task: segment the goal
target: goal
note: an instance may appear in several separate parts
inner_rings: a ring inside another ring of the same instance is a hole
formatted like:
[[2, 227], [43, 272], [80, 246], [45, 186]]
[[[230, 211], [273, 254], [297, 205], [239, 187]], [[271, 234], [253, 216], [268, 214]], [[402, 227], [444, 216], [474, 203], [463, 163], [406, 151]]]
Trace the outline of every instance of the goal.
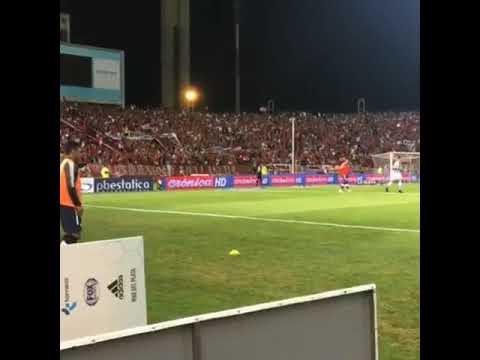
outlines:
[[389, 178], [393, 164], [395, 160], [399, 160], [402, 172], [409, 175], [413, 181], [417, 181], [420, 177], [420, 152], [389, 152], [385, 153], [372, 155], [373, 161], [376, 169], [378, 173], [384, 175], [385, 180]]

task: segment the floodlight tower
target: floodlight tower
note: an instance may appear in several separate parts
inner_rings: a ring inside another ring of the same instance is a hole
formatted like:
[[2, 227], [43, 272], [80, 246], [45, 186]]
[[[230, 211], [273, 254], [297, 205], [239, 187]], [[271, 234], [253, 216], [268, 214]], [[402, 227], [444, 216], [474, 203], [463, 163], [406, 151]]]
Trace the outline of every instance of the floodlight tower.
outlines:
[[234, 0], [233, 7], [234, 5], [235, 32], [235, 112], [240, 114], [240, 0]]

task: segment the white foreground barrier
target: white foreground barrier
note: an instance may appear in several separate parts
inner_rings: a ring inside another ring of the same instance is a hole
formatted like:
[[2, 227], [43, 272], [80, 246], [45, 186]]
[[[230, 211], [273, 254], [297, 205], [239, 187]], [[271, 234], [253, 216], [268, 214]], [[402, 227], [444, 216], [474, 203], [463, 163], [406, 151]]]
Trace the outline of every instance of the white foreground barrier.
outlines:
[[376, 300], [376, 289], [374, 284], [368, 285], [240, 308], [160, 323], [92, 337], [63, 342], [60, 346], [62, 360], [156, 360], [160, 359], [177, 360], [313, 360], [321, 359], [336, 360], [378, 360], [378, 346]]
[[103, 334], [146, 325], [147, 320], [144, 263], [143, 237], [137, 237], [127, 238], [60, 246], [60, 342]]

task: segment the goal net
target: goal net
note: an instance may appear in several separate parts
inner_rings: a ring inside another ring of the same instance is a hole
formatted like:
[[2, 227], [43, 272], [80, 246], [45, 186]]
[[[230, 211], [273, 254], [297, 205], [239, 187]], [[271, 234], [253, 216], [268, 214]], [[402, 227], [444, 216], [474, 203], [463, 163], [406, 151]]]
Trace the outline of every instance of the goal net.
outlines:
[[418, 180], [420, 177], [420, 152], [388, 152], [386, 153], [372, 155], [373, 160], [375, 168], [378, 174], [383, 175], [385, 179], [388, 179], [392, 170], [394, 162], [398, 160], [400, 162], [400, 166], [402, 173], [412, 177], [412, 180]]

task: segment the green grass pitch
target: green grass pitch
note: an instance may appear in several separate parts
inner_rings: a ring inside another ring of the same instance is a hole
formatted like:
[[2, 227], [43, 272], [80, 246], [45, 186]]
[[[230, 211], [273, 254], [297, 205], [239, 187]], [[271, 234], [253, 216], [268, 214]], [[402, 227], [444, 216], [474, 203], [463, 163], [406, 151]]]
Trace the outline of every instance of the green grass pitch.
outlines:
[[[419, 233], [392, 231], [388, 229], [419, 229], [419, 185], [406, 185], [404, 194], [386, 193], [381, 186], [358, 186], [350, 193], [338, 193], [336, 187], [266, 189], [258, 191], [208, 191], [96, 194], [85, 196], [84, 232], [82, 241], [89, 241], [143, 235], [145, 240], [145, 259], [149, 324], [177, 318], [371, 283], [375, 283], [378, 289], [380, 358], [384, 360], [404, 360], [419, 359], [419, 257]], [[149, 212], [134, 212], [116, 209], [97, 208], [92, 206], [166, 210], [195, 213], [244, 216], [258, 219], [199, 216], [192, 214]], [[236, 257], [227, 256], [230, 249], [238, 249], [242, 255]], [[353, 227], [335, 227], [315, 223], [331, 223], [349, 225]], [[260, 219], [285, 219], [293, 222], [273, 222]], [[370, 226], [382, 229], [369, 229], [354, 226]]]

